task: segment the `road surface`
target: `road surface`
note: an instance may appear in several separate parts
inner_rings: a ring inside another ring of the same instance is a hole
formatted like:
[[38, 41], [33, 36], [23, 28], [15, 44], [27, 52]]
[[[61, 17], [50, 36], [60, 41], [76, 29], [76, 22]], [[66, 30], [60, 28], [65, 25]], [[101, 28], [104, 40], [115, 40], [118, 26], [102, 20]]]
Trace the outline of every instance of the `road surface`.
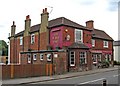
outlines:
[[81, 76], [69, 78], [56, 80], [42, 82], [32, 83], [30, 84], [75, 84], [77, 86], [77, 85], [92, 84], [102, 84], [104, 79], [108, 80], [107, 81], [107, 84], [119, 84], [120, 82], [120, 72], [117, 71], [119, 70], [113, 70], [115, 71], [111, 71], [99, 73], [88, 75]]

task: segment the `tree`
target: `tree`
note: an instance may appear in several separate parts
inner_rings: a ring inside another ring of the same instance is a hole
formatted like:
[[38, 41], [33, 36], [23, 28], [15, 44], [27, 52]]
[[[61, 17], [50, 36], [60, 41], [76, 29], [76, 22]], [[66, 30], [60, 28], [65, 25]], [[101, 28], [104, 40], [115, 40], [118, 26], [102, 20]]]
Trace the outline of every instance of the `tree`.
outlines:
[[0, 40], [0, 56], [8, 56], [8, 47], [7, 43], [3, 40]]

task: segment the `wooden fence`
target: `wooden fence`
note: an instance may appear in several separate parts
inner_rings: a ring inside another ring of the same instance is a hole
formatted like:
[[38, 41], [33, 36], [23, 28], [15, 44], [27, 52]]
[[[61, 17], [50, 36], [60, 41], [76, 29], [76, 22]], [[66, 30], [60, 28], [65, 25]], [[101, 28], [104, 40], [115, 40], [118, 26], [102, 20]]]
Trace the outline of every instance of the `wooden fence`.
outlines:
[[[52, 71], [51, 68], [52, 69], [51, 67], [53, 66], [48, 66], [53, 64], [29, 64], [26, 65], [1, 65], [1, 72], [0, 70], [1, 75], [0, 78], [5, 79], [16, 78], [31, 77], [39, 76], [52, 75]], [[47, 72], [47, 70], [51, 70], [51, 71], [51, 72]], [[48, 67], [45, 66], [47, 65]]]

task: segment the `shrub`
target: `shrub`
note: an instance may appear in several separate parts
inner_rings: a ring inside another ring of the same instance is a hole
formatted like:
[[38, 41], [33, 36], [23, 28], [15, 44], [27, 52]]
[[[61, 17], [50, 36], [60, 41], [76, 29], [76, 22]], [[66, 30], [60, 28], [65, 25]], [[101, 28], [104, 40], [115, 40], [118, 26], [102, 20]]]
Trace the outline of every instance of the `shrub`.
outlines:
[[114, 61], [114, 65], [120, 65], [120, 62], [118, 61]]

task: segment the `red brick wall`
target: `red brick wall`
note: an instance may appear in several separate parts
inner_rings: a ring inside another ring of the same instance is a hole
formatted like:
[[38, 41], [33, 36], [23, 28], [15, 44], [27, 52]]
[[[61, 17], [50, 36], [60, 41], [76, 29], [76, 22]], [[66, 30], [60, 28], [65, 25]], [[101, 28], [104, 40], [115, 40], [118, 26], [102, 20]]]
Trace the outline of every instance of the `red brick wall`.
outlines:
[[30, 36], [26, 36], [22, 39], [24, 39], [23, 43], [24, 41], [23, 45], [24, 43], [24, 51], [28, 51], [29, 48], [30, 50], [30, 45], [31, 41], [30, 40]]
[[47, 64], [28, 64], [24, 65], [2, 65], [2, 79], [8, 79], [13, 78], [10, 76], [14, 76], [12, 77], [14, 78], [29, 77], [40, 76], [46, 75], [46, 67], [45, 69], [46, 65]]
[[87, 64], [84, 64], [83, 66], [85, 70], [91, 70], [91, 66], [92, 62], [91, 54], [88, 50], [78, 49], [73, 49], [69, 51], [75, 51], [75, 66], [70, 66], [70, 71], [81, 71], [78, 69], [82, 68], [80, 66], [80, 52], [87, 52]]
[[104, 48], [103, 45], [103, 41], [105, 40], [99, 39], [95, 39], [95, 47], [91, 48], [93, 49], [104, 50], [112, 50], [113, 45], [112, 42], [113, 41], [108, 41], [109, 43], [108, 42], [109, 46], [108, 48]]
[[31, 44], [30, 42], [30, 49], [34, 50], [38, 50], [38, 45], [39, 47], [38, 41], [40, 41], [38, 38], [38, 34], [35, 34], [35, 43]]
[[[64, 26], [62, 30], [62, 35], [63, 43], [63, 47], [65, 43], [68, 42], [69, 42], [69, 45], [66, 46], [68, 46], [72, 44], [74, 41], [74, 28], [69, 27], [65, 26]], [[67, 34], [68, 35], [70, 35], [70, 40], [68, 41], [66, 41]], [[68, 31], [67, 32], [65, 31], [67, 28]]]
[[14, 44], [14, 39], [11, 39], [10, 42], [10, 60], [11, 58], [10, 63], [14, 63], [15, 62], [14, 59], [15, 50], [13, 49], [15, 49]]
[[48, 42], [46, 35], [47, 33], [45, 31], [44, 33], [40, 33], [40, 50], [47, 50], [47, 49], [48, 44], [47, 46]]
[[18, 43], [19, 45], [17, 38], [13, 38], [15, 39], [10, 39], [10, 60], [11, 58], [10, 62], [13, 63], [18, 63], [18, 57], [17, 59], [18, 53], [19, 52], [17, 52], [19, 48], [17, 48]]
[[91, 44], [91, 36], [92, 36], [90, 31], [84, 30], [83, 33], [83, 43], [86, 43]]

